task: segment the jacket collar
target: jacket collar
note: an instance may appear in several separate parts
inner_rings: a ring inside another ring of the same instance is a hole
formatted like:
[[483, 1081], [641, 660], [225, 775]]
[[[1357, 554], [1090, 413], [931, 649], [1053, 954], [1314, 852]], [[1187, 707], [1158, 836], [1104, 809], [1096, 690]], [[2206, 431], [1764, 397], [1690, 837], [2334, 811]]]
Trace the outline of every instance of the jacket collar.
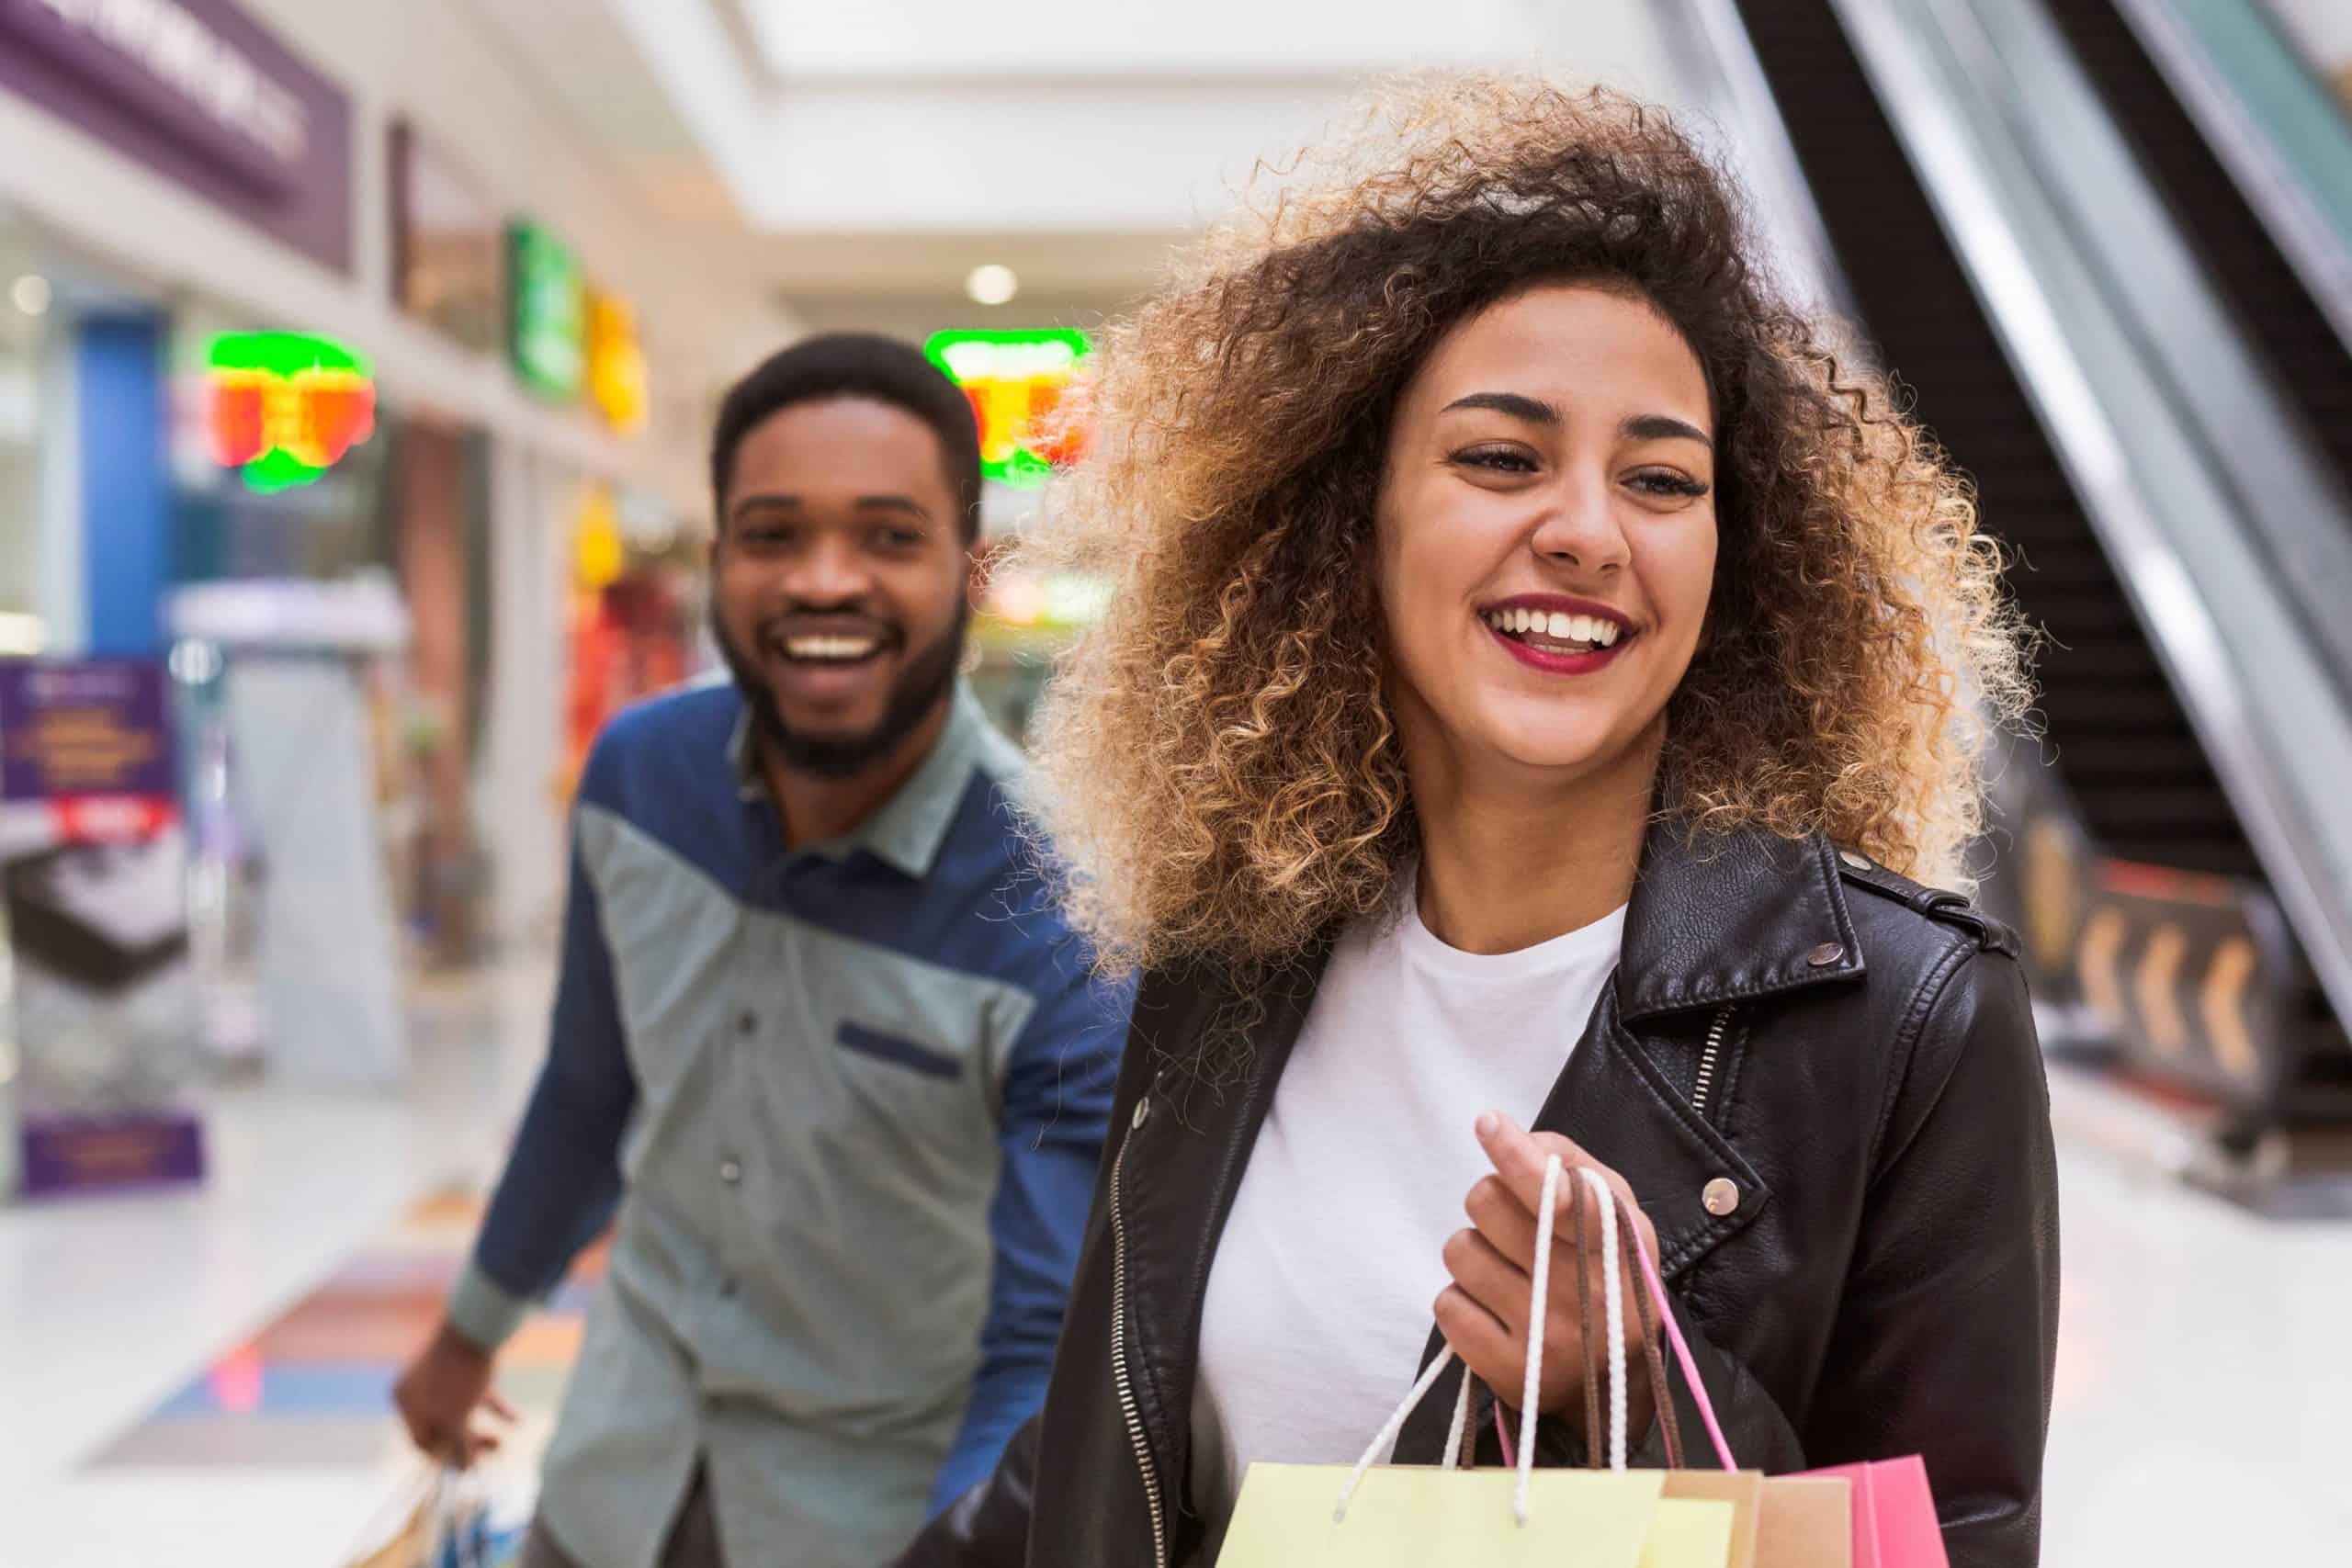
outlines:
[[1834, 846], [1817, 834], [1797, 840], [1747, 829], [1695, 837], [1686, 821], [1666, 820], [1652, 827], [1645, 846], [1626, 919], [1619, 980], [1621, 1015], [1628, 1024], [1678, 1010], [1705, 1009], [1860, 976], [1865, 964], [1842, 888]]

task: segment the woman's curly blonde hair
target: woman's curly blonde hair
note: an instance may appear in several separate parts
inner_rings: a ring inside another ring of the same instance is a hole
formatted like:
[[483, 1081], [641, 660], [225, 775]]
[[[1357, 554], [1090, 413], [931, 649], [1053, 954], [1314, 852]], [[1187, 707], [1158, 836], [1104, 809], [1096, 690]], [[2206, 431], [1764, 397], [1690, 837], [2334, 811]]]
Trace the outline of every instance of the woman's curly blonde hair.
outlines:
[[1720, 544], [1707, 635], [1668, 708], [1657, 808], [1700, 833], [1748, 826], [1792, 837], [1819, 831], [1923, 880], [1956, 881], [1980, 820], [1986, 729], [2026, 710], [2025, 641], [2002, 594], [1998, 549], [1978, 530], [1971, 489], [1899, 409], [1883, 378], [1838, 357], [1823, 327], [1781, 301], [1760, 272], [1734, 184], [1657, 110], [1607, 90], [1575, 93], [1517, 78], [1454, 76], [1391, 87], [1353, 135], [1274, 175], [1195, 251], [1179, 282], [1102, 334], [1091, 399], [1096, 450], [1060, 486], [1019, 556], [1029, 565], [1102, 571], [1116, 583], [1111, 611], [1065, 658], [1038, 711], [1036, 807], [1067, 872], [1071, 915], [1113, 969], [1207, 958], [1258, 968], [1300, 953], [1340, 919], [1380, 910], [1416, 838], [1411, 798], [1386, 699], [1372, 534], [1388, 424], [1400, 390], [1446, 332], [1497, 300], [1540, 283], [1586, 281], [1636, 292], [1678, 326], [1702, 364], [1715, 405]]

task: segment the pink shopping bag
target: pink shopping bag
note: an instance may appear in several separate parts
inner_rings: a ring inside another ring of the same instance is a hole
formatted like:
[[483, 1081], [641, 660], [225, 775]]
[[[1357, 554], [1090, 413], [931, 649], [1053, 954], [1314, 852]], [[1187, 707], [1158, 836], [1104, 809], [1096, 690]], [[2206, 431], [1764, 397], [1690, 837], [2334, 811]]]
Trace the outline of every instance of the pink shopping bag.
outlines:
[[1916, 1455], [1894, 1460], [1832, 1467], [1806, 1473], [1820, 1478], [1845, 1478], [1852, 1483], [1853, 1568], [1950, 1568], [1934, 1501], [1923, 1460]]
[[[1950, 1568], [1924, 1460], [1915, 1456], [1820, 1469], [1788, 1479], [1844, 1480], [1850, 1483], [1852, 1544], [1851, 1568]], [[1656, 1303], [1657, 1314], [1719, 1459], [1726, 1471], [1736, 1467], [1698, 1370], [1673, 1315], [1661, 1277], [1645, 1247], [1634, 1248], [1645, 1285]]]

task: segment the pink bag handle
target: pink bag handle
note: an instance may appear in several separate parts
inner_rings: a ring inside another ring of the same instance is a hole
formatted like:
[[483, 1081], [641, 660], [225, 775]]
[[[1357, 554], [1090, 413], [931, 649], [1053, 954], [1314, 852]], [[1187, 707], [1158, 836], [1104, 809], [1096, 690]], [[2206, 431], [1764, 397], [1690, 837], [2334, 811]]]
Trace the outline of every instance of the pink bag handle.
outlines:
[[[1634, 1249], [1646, 1287], [1723, 1470], [1729, 1471], [1738, 1469], [1722, 1430], [1704, 1383], [1673, 1312], [1656, 1262], [1642, 1241], [1640, 1227], [1622, 1196], [1617, 1201], [1633, 1231]], [[1653, 1391], [1657, 1399], [1670, 1398], [1670, 1390]]]

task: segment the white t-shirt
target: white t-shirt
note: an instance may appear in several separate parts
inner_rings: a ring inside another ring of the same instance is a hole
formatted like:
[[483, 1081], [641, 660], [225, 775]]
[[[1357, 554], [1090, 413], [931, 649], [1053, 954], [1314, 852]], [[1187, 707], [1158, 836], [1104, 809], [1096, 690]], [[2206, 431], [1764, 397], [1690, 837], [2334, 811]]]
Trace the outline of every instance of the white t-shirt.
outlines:
[[1498, 1108], [1527, 1124], [1546, 1099], [1619, 958], [1625, 910], [1532, 948], [1493, 956], [1451, 949], [1423, 926], [1409, 893], [1402, 919], [1356, 922], [1337, 946], [1254, 1146], [1208, 1279], [1192, 1419], [1193, 1504], [1219, 1534], [1251, 1461], [1352, 1463], [1411, 1387], [1432, 1325], [1432, 1303], [1450, 1280], [1441, 1254], [1447, 1237], [1468, 1224], [1463, 1204], [1471, 1187], [1491, 1169], [1474, 1131], [1478, 1113]]

